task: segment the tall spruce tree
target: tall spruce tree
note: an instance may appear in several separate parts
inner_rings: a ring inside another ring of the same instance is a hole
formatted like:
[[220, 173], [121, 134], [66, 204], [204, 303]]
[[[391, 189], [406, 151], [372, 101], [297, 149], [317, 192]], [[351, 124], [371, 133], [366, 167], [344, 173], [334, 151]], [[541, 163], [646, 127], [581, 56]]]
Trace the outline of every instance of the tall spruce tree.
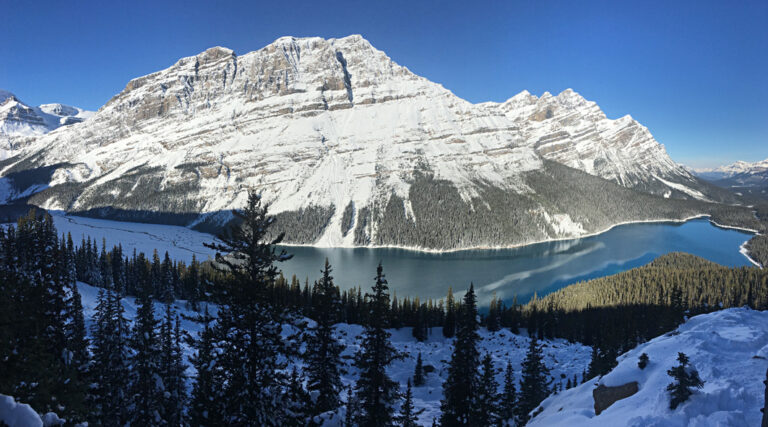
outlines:
[[471, 285], [464, 298], [458, 314], [457, 332], [451, 360], [448, 369], [448, 376], [443, 385], [444, 398], [441, 402], [441, 411], [440, 424], [446, 426], [459, 425], [471, 425], [473, 421], [473, 406], [477, 391], [477, 381], [479, 362], [479, 354], [477, 348], [477, 344], [480, 338], [477, 331], [478, 327], [476, 300], [473, 285]]
[[410, 378], [407, 382], [406, 392], [403, 396], [403, 402], [400, 409], [399, 415], [395, 419], [398, 426], [407, 427], [414, 427], [418, 426], [418, 418], [424, 411], [424, 409], [416, 410], [413, 403], [413, 396]]
[[338, 322], [340, 314], [340, 302], [338, 292], [331, 275], [332, 269], [326, 257], [321, 279], [315, 285], [314, 293], [316, 326], [311, 329], [306, 344], [307, 350], [305, 354], [306, 364], [306, 373], [308, 381], [307, 388], [314, 400], [312, 407], [312, 415], [317, 415], [329, 411], [334, 411], [341, 405], [340, 394], [342, 389], [341, 376], [343, 363], [340, 356], [344, 346], [334, 337], [334, 324]]
[[83, 311], [82, 299], [72, 275], [70, 284], [69, 299], [67, 304], [68, 310], [67, 339], [68, 355], [67, 359], [70, 375], [66, 395], [61, 397], [66, 400], [67, 410], [61, 415], [74, 422], [81, 422], [87, 420], [87, 399], [89, 390], [91, 361]]
[[443, 336], [447, 338], [451, 338], [455, 336], [456, 324], [456, 320], [455, 303], [451, 287], [449, 287], [448, 292], [446, 299], [446, 313], [442, 328]]
[[490, 353], [486, 353], [482, 360], [482, 371], [478, 379], [477, 390], [473, 405], [474, 413], [473, 421], [482, 426], [491, 426], [496, 425], [500, 422], [498, 401], [499, 403], [498, 384], [495, 379], [496, 374]]
[[526, 423], [529, 419], [530, 412], [538, 406], [549, 394], [549, 370], [543, 362], [543, 358], [542, 349], [535, 336], [531, 337], [527, 354], [522, 366], [522, 378], [517, 409], [517, 416], [521, 423]]
[[181, 344], [180, 318], [174, 311], [170, 304], [166, 303], [166, 312], [160, 330], [160, 364], [159, 377], [164, 388], [164, 398], [161, 410], [161, 416], [165, 423], [176, 426], [184, 425], [184, 407], [186, 406], [185, 369]]
[[415, 367], [413, 379], [413, 385], [419, 387], [425, 385], [425, 377], [421, 352], [419, 352], [417, 357], [417, 361]]
[[368, 301], [369, 315], [362, 338], [361, 347], [355, 358], [355, 364], [360, 370], [360, 376], [356, 384], [356, 392], [357, 410], [354, 418], [356, 423], [361, 426], [382, 426], [391, 425], [393, 420], [393, 408], [394, 402], [398, 395], [397, 384], [386, 374], [386, 368], [400, 356], [390, 342], [390, 334], [386, 329], [388, 325], [388, 314], [390, 303], [387, 282], [383, 273], [383, 267], [379, 263], [372, 292], [365, 295]]
[[670, 409], [674, 410], [682, 403], [688, 400], [693, 393], [692, 388], [702, 388], [704, 384], [696, 370], [689, 367], [689, 358], [683, 353], [679, 351], [678, 356], [679, 365], [668, 370], [667, 374], [675, 380], [667, 386], [666, 390], [670, 392]]
[[130, 395], [131, 409], [131, 425], [155, 425], [161, 422], [162, 403], [165, 391], [162, 383], [157, 380], [160, 376], [160, 343], [157, 333], [159, 322], [155, 319], [152, 297], [151, 283], [146, 276], [140, 285], [140, 294], [136, 300], [137, 306], [136, 316], [132, 333], [129, 343], [132, 350], [131, 363]]
[[286, 345], [281, 336], [283, 317], [282, 312], [271, 305], [267, 292], [274, 284], [278, 272], [275, 263], [291, 259], [284, 250], [277, 252], [275, 246], [283, 240], [284, 232], [268, 240], [273, 218], [268, 215], [268, 207], [262, 204], [261, 195], [249, 191], [247, 205], [243, 211], [234, 210], [233, 215], [242, 223], [238, 226], [232, 226], [219, 236], [220, 243], [205, 244], [216, 251], [215, 266], [223, 273], [232, 276], [219, 291], [222, 302], [216, 326], [215, 362], [226, 380], [218, 397], [223, 404], [224, 423], [235, 424], [281, 425], [286, 416], [282, 390], [287, 380], [281, 372], [285, 366]]
[[111, 289], [106, 289], [99, 292], [96, 309], [93, 321], [93, 376], [95, 384], [95, 388], [93, 392], [94, 406], [91, 413], [94, 423], [98, 425], [123, 425], [129, 422], [128, 405], [130, 395], [128, 381], [130, 374], [128, 343], [128, 323], [124, 316], [124, 310], [118, 293]]
[[416, 341], [422, 342], [427, 339], [428, 329], [427, 321], [426, 316], [426, 304], [419, 304], [417, 305], [415, 315], [415, 320], [414, 324], [412, 328], [412, 336], [418, 340]]
[[499, 412], [502, 425], [509, 426], [514, 426], [518, 425], [516, 416], [517, 394], [512, 364], [507, 362], [504, 378], [503, 391], [501, 396]]
[[312, 424], [312, 404], [310, 395], [304, 387], [302, 380], [295, 366], [294, 366], [289, 377], [288, 384], [285, 390], [286, 395], [284, 399], [286, 403], [286, 416], [283, 425], [290, 426], [304, 426]]
[[207, 303], [202, 315], [194, 319], [203, 326], [198, 338], [191, 342], [195, 349], [195, 355], [189, 359], [198, 374], [194, 378], [188, 414], [188, 421], [192, 427], [210, 427], [218, 425], [224, 417], [221, 408], [224, 403], [218, 400], [219, 392], [223, 386], [220, 376], [217, 372], [214, 354], [214, 332], [210, 324], [214, 319], [209, 315]]

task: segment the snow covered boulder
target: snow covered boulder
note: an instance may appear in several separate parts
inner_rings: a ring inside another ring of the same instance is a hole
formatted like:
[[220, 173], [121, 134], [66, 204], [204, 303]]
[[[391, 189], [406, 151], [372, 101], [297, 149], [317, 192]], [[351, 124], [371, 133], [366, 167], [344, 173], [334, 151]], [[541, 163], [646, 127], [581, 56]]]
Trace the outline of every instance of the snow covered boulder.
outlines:
[[50, 412], [41, 417], [30, 405], [16, 402], [13, 397], [0, 394], [0, 425], [6, 425], [10, 427], [47, 427], [63, 425], [66, 421], [61, 419], [54, 413]]
[[[638, 391], [630, 396], [616, 401], [597, 415], [592, 391], [596, 388], [596, 381], [588, 381], [578, 386], [547, 398], [542, 404], [538, 415], [530, 421], [530, 426], [690, 426], [760, 426], [765, 389], [763, 382], [768, 362], [768, 311], [757, 311], [746, 308], [733, 308], [690, 318], [674, 332], [653, 339], [620, 356], [617, 365], [611, 372], [600, 378], [597, 385], [616, 387], [637, 381]], [[690, 360], [691, 369], [696, 369], [705, 383], [701, 389], [695, 389], [690, 398], [673, 410], [669, 409], [670, 395], [666, 388], [673, 380], [667, 373], [668, 369], [678, 365], [678, 352], [684, 352]], [[643, 352], [649, 356], [649, 364], [641, 370], [637, 364], [638, 358]]]
[[0, 422], [4, 423], [11, 427], [43, 427], [43, 422], [40, 416], [27, 404], [17, 403], [13, 397], [4, 395], [0, 395]]

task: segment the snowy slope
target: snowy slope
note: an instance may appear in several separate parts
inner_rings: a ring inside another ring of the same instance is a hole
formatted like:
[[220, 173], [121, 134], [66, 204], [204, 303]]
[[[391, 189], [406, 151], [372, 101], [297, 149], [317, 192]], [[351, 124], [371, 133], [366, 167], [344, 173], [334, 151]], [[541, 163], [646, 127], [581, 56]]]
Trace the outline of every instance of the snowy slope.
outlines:
[[[760, 411], [764, 403], [764, 381], [768, 360], [768, 311], [756, 311], [745, 308], [734, 308], [691, 318], [676, 331], [654, 339], [620, 356], [618, 366], [608, 374], [598, 380], [589, 381], [577, 387], [547, 399], [540, 405], [545, 409], [529, 425], [538, 426], [758, 426], [762, 415]], [[704, 387], [674, 411], [669, 409], [669, 398], [665, 388], [672, 380], [665, 372], [676, 364], [677, 352], [685, 352], [705, 383]], [[597, 383], [609, 386], [618, 386], [633, 381], [639, 382], [639, 391], [634, 395], [615, 403], [596, 417], [592, 392]], [[642, 371], [637, 366], [638, 356], [646, 352], [650, 358], [650, 364]]]
[[189, 263], [194, 255], [198, 261], [204, 261], [215, 256], [215, 252], [202, 244], [216, 241], [215, 236], [191, 230], [185, 227], [139, 223], [131, 223], [81, 217], [65, 216], [58, 212], [52, 212], [57, 231], [61, 234], [71, 234], [75, 244], [79, 246], [81, 239], [89, 237], [97, 242], [100, 247], [104, 241], [108, 248], [121, 244], [124, 253], [130, 255], [135, 249], [137, 253], [144, 253], [150, 257], [155, 249], [162, 254], [167, 251], [172, 259]]
[[[259, 50], [239, 56], [227, 48], [215, 47], [194, 56], [181, 59], [169, 68], [133, 80], [86, 122], [40, 136], [0, 168], [0, 176], [47, 165], [56, 168], [43, 184], [52, 188], [32, 200], [43, 207], [79, 212], [112, 209], [140, 214], [214, 214], [188, 223], [228, 220], [215, 214], [243, 204], [248, 188], [262, 190], [274, 213], [285, 213], [306, 233], [291, 240], [323, 246], [363, 246], [372, 242], [393, 243], [384, 237], [388, 221], [415, 221], [433, 201], [411, 190], [426, 181], [432, 187], [417, 191], [439, 196], [463, 212], [489, 211], [502, 217], [505, 210], [531, 202], [523, 211], [538, 218], [526, 231], [528, 240], [576, 236], [596, 229], [597, 225], [569, 223], [575, 212], [534, 196], [540, 189], [531, 174], [544, 170], [548, 159], [629, 188], [680, 198], [707, 199], [701, 183], [669, 158], [665, 150], [644, 127], [628, 116], [614, 120], [607, 118], [597, 105], [569, 89], [556, 96], [546, 93], [539, 97], [523, 92], [505, 102], [473, 104], [397, 64], [358, 35], [337, 39], [283, 37]], [[392, 200], [404, 216], [395, 220], [384, 218]], [[519, 238], [506, 237], [507, 242], [479, 241], [472, 244], [524, 243]], [[452, 247], [467, 247], [465, 242], [449, 242]]]
[[[414, 387], [414, 405], [426, 411], [420, 417], [421, 425], [431, 425], [433, 417], [438, 417], [443, 381], [447, 375], [447, 363], [451, 358], [452, 341], [444, 338], [439, 327], [431, 330], [428, 340], [420, 343], [411, 336], [411, 328], [403, 328], [398, 330], [392, 330], [392, 343], [397, 350], [405, 353], [407, 357], [393, 363], [388, 370], [389, 375], [400, 384], [404, 393], [407, 380], [412, 377], [415, 367], [417, 354], [421, 351], [424, 366], [430, 365], [436, 368], [435, 372], [427, 375], [425, 385], [421, 387]], [[480, 333], [482, 340], [480, 347], [481, 355], [490, 351], [496, 367], [500, 371], [497, 376], [498, 384], [503, 384], [503, 369], [508, 361], [512, 362], [516, 377], [519, 381], [521, 369], [520, 365], [525, 357], [529, 341], [527, 336], [512, 334], [506, 330], [491, 333], [481, 328]], [[544, 341], [543, 351], [545, 363], [551, 368], [553, 378], [565, 383], [566, 379], [561, 379], [561, 374], [568, 378], [581, 374], [589, 364], [591, 349], [579, 344], [572, 344], [562, 340]], [[343, 356], [352, 356], [358, 349], [360, 344], [358, 338], [364, 329], [359, 325], [339, 324], [336, 329], [337, 336], [345, 346]], [[87, 325], [90, 330], [90, 320], [94, 313], [99, 289], [80, 282], [78, 288], [82, 298]], [[135, 298], [123, 298], [126, 319], [133, 319], [136, 314]], [[348, 372], [341, 378], [345, 386], [355, 382], [359, 373], [355, 367], [347, 366]], [[194, 335], [200, 331], [200, 325], [183, 319], [181, 327]], [[177, 301], [174, 305], [176, 310], [188, 315], [196, 314], [187, 309], [183, 301]], [[159, 315], [164, 312], [164, 305], [155, 302], [155, 314]], [[183, 343], [186, 356], [191, 356], [194, 350]], [[208, 306], [214, 316], [216, 312], [216, 306]], [[192, 369], [189, 365], [187, 373], [192, 376]], [[346, 393], [342, 393], [342, 399], [346, 399]]]

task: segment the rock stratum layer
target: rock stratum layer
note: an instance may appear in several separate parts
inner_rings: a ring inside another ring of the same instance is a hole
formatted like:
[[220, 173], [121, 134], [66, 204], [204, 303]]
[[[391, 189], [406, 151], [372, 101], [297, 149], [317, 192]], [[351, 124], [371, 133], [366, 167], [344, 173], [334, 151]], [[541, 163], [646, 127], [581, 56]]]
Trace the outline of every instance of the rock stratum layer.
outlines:
[[175, 223], [201, 228], [215, 227], [231, 219], [229, 209], [243, 206], [248, 188], [261, 190], [291, 242], [328, 246], [395, 245], [435, 249], [512, 245], [581, 235], [600, 230], [620, 222], [683, 217], [702, 212], [702, 208], [685, 200], [714, 200], [725, 197], [675, 163], [647, 129], [629, 116], [609, 120], [597, 105], [569, 89], [556, 96], [546, 93], [540, 97], [523, 92], [502, 103], [471, 103], [399, 65], [358, 35], [337, 39], [283, 37], [257, 51], [240, 56], [219, 46], [180, 60], [169, 68], [131, 81], [90, 119], [29, 140], [0, 164], [0, 188], [6, 188], [5, 201], [17, 199], [51, 209], [123, 219]]

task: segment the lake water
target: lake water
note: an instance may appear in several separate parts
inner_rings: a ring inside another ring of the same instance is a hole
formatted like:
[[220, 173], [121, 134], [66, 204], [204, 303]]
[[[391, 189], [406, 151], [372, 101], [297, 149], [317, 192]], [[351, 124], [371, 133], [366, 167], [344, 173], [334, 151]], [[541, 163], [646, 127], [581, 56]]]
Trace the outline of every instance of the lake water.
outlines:
[[536, 292], [541, 296], [578, 281], [614, 274], [645, 264], [662, 254], [679, 251], [687, 252], [727, 266], [740, 266], [751, 265], [749, 261], [739, 250], [741, 245], [751, 237], [750, 233], [716, 227], [706, 219], [697, 219], [682, 223], [642, 223], [622, 225], [599, 235], [579, 239], [540, 243], [512, 249], [484, 250], [472, 250], [444, 253], [429, 253], [399, 249], [286, 247], [295, 257], [280, 265], [287, 277], [295, 273], [302, 283], [307, 276], [311, 283], [318, 278], [326, 256], [332, 265], [335, 283], [344, 289], [361, 286], [365, 292], [373, 283], [377, 265], [381, 261], [391, 290], [400, 298], [406, 296], [438, 299], [444, 297], [449, 287], [453, 288], [455, 294], [461, 294], [473, 282], [481, 304], [487, 304], [494, 292], [503, 300], [510, 301], [516, 294], [520, 302], [525, 302]]

